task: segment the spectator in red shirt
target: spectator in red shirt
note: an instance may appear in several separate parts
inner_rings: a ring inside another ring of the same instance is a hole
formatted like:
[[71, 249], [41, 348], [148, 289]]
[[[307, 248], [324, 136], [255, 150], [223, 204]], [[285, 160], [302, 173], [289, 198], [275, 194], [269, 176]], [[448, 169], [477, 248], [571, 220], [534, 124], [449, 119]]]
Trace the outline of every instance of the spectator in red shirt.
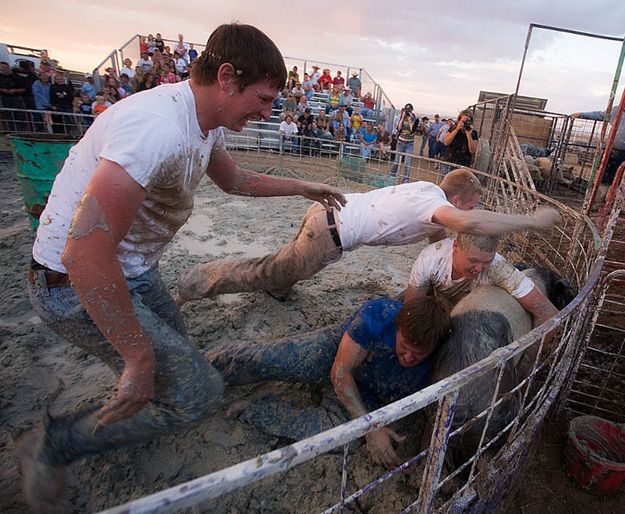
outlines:
[[326, 68], [327, 69], [324, 69], [322, 74], [319, 78], [318, 82], [323, 90], [329, 90], [333, 82], [333, 80], [330, 74], [330, 70]]
[[363, 107], [361, 110], [362, 117], [368, 119], [373, 119], [373, 113], [375, 106], [375, 101], [372, 96], [371, 92], [367, 92], [363, 98]]
[[345, 84], [345, 80], [341, 75], [341, 71], [337, 69], [336, 75], [332, 81], [333, 85], [338, 86], [339, 86], [342, 90]]

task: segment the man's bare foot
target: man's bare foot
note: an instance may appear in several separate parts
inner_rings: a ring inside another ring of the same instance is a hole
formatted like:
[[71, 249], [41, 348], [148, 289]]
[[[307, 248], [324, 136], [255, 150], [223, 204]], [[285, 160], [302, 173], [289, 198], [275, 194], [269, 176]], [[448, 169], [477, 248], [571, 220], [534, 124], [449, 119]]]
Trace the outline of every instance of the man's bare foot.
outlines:
[[57, 514], [68, 513], [72, 511], [71, 505], [65, 496], [65, 471], [64, 466], [54, 466], [45, 462], [42, 458], [42, 448], [45, 437], [44, 428], [38, 428], [22, 434], [15, 439], [16, 452], [19, 459], [22, 475], [22, 487], [25, 499], [28, 504], [35, 513]]

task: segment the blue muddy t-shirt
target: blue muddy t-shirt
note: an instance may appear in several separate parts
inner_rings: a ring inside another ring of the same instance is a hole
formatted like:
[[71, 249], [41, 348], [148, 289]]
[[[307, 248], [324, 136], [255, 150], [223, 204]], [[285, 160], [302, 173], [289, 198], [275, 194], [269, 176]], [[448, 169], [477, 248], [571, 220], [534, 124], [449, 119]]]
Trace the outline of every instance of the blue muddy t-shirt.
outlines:
[[390, 403], [413, 393], [427, 386], [431, 369], [431, 360], [427, 359], [415, 367], [405, 367], [401, 365], [395, 352], [396, 328], [395, 319], [402, 306], [401, 302], [389, 299], [377, 299], [366, 302], [361, 309], [345, 322], [344, 329], [357, 344], [370, 352], [366, 359], [355, 371], [354, 376], [363, 400], [372, 408], [381, 402]]

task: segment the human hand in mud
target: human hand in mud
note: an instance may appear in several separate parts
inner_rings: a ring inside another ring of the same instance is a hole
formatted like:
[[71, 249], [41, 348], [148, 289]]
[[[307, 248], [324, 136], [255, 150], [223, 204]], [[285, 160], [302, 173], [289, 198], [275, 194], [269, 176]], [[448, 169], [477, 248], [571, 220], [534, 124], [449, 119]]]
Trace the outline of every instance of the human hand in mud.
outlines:
[[402, 464], [402, 461], [395, 451], [392, 442], [402, 443], [406, 440], [405, 436], [401, 436], [391, 429], [387, 427], [383, 427], [366, 435], [367, 448], [374, 462], [384, 466], [389, 469], [394, 468]]
[[154, 395], [154, 371], [155, 365], [153, 351], [150, 356], [137, 362], [127, 363], [121, 375], [113, 398], [96, 413], [97, 420], [96, 431], [104, 426], [109, 425], [127, 418], [142, 409]]
[[346, 205], [347, 201], [343, 194], [338, 189], [326, 184], [323, 184], [311, 182], [304, 182], [304, 190], [301, 194], [306, 198], [321, 203], [328, 210], [333, 207], [340, 211], [342, 206]]
[[537, 208], [533, 216], [537, 225], [537, 230], [547, 230], [552, 229], [554, 225], [560, 221], [560, 217], [558, 212], [554, 208], [542, 206]]

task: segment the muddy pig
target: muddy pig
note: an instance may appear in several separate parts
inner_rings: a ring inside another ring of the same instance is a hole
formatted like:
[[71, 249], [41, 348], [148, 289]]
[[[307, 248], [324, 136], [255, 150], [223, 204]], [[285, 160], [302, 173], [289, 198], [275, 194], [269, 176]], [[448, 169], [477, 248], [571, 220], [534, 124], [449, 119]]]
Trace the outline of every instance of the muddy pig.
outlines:
[[[433, 383], [453, 374], [485, 358], [498, 348], [505, 346], [533, 329], [531, 316], [514, 298], [501, 288], [494, 286], [479, 286], [456, 304], [452, 311], [453, 328], [450, 335], [437, 351], [432, 379]], [[487, 408], [493, 397], [499, 371], [495, 369], [467, 385], [460, 390], [452, 427], [453, 431]], [[507, 395], [521, 380], [516, 360], [506, 362], [498, 393], [498, 398], [506, 396], [505, 400], [494, 410], [485, 439], [485, 443], [512, 421], [518, 412], [520, 399], [515, 393]], [[568, 281], [545, 269], [531, 268], [523, 271], [560, 311], [576, 296]], [[452, 467], [458, 467], [474, 454], [478, 447], [484, 425], [483, 419], [449, 441], [448, 458]], [[495, 450], [506, 440], [504, 436]]]

